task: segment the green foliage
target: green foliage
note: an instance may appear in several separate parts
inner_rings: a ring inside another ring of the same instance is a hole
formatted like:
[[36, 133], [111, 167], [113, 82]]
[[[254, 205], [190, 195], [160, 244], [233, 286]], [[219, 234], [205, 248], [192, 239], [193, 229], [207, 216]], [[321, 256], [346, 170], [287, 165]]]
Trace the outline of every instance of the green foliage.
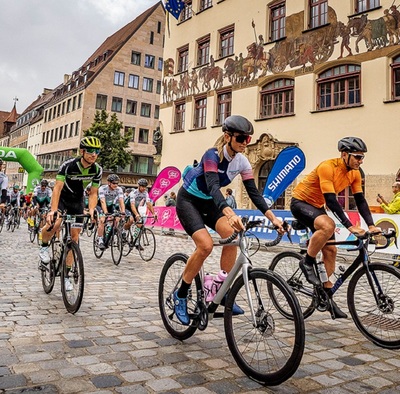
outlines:
[[102, 145], [102, 149], [98, 159], [99, 164], [105, 169], [116, 172], [118, 166], [124, 167], [132, 162], [132, 153], [128, 150], [129, 142], [132, 138], [133, 132], [131, 129], [123, 134], [123, 123], [119, 121], [116, 114], [114, 113], [110, 116], [110, 120], [108, 122], [109, 114], [104, 110], [101, 111], [96, 111], [92, 125], [89, 129], [83, 131], [84, 136], [95, 136], [100, 139]]

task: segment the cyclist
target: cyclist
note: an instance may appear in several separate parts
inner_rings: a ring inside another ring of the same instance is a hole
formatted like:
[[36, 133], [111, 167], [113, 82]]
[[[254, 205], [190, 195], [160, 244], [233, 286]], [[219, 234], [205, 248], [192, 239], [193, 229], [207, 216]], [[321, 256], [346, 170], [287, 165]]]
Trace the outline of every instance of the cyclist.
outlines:
[[[332, 212], [342, 225], [346, 227], [351, 233], [363, 235], [366, 231], [357, 225], [353, 225], [347, 217], [337, 199], [337, 195], [347, 187], [351, 188], [358, 211], [368, 226], [370, 232], [376, 232], [381, 231], [374, 224], [368, 205], [363, 193], [361, 174], [359, 170], [367, 151], [367, 145], [359, 137], [345, 137], [338, 142], [338, 149], [341, 157], [328, 160], [322, 162], [294, 188], [291, 203], [291, 211], [294, 217], [311, 229], [313, 234], [310, 240], [305, 257], [300, 262], [300, 267], [307, 280], [316, 286], [321, 283], [315, 271], [316, 257], [321, 250], [328, 277], [334, 273], [337, 248], [333, 245], [329, 245], [328, 240], [334, 240], [335, 222], [327, 214], [324, 205]], [[346, 314], [331, 299], [334, 318], [347, 318]], [[334, 285], [329, 280], [323, 284], [327, 290], [328, 296], [333, 297], [329, 290]]]
[[[174, 293], [175, 313], [177, 317], [183, 325], [188, 325], [190, 321], [187, 310], [187, 295], [192, 281], [200, 270], [205, 260], [211, 252], [213, 247], [213, 241], [205, 226], [206, 225], [216, 231], [221, 237], [225, 238], [231, 235], [233, 230], [240, 231], [244, 229], [241, 219], [227, 203], [221, 189], [231, 183], [234, 177], [240, 174], [244, 185], [251, 200], [256, 206], [277, 228], [280, 233], [284, 232], [283, 223], [277, 219], [266, 203], [256, 186], [251, 165], [248, 159], [243, 154], [254, 132], [252, 124], [245, 117], [233, 115], [226, 118], [222, 127], [223, 134], [218, 140], [215, 146], [207, 150], [198, 165], [184, 170], [183, 184], [178, 193], [176, 209], [181, 223], [185, 230], [192, 238], [196, 246], [194, 253], [190, 256], [183, 273], [181, 287]], [[233, 266], [236, 256], [236, 246], [224, 246], [221, 254], [220, 265], [222, 270], [229, 272]], [[243, 314], [243, 310], [235, 304], [232, 313], [237, 314]]]
[[[51, 208], [47, 215], [46, 224], [42, 232], [42, 246], [40, 249], [39, 257], [44, 264], [48, 264], [50, 260], [48, 248], [48, 244], [54, 233], [58, 230], [62, 219], [58, 219], [51, 231], [47, 231], [54, 221], [54, 216], [57, 211], [66, 212], [71, 215], [78, 214], [82, 214], [84, 210], [84, 190], [87, 185], [92, 182], [91, 192], [89, 198], [89, 210], [92, 220], [97, 201], [97, 193], [102, 175], [102, 167], [96, 161], [101, 149], [101, 145], [100, 141], [97, 137], [87, 136], [81, 139], [79, 147], [80, 151], [80, 156], [76, 158], [70, 159], [62, 163], [58, 171], [54, 188], [51, 200]], [[75, 242], [79, 241], [80, 228], [71, 228], [71, 234], [72, 238]], [[72, 290], [72, 285], [66, 277], [66, 287], [67, 291]], [[76, 222], [82, 222], [84, 218], [77, 218]]]
[[0, 200], [0, 209], [3, 214], [5, 213], [5, 205], [9, 202], [8, 191], [7, 193], [8, 183], [8, 176], [2, 171], [3, 161], [0, 157], [0, 193], [1, 191]]
[[10, 203], [8, 206], [7, 215], [13, 207], [20, 207], [20, 189], [19, 185], [15, 184], [14, 184], [12, 188], [9, 192], [9, 199]]
[[105, 214], [109, 213], [111, 214], [116, 211], [114, 202], [117, 200], [119, 205], [119, 211], [123, 214], [125, 214], [124, 194], [122, 189], [119, 185], [120, 177], [116, 174], [110, 174], [107, 178], [108, 185], [103, 185], [99, 188], [98, 193], [98, 203], [97, 210], [98, 210], [100, 219], [98, 225], [98, 243], [99, 249], [104, 250], [105, 248], [104, 241], [103, 241], [105, 221], [106, 219]]
[[34, 222], [33, 217], [38, 213], [40, 209], [47, 207], [50, 203], [52, 195], [52, 191], [48, 185], [48, 181], [43, 179], [39, 185], [35, 187], [33, 194], [32, 206], [28, 214], [29, 218], [28, 218], [27, 222], [29, 226], [33, 226]]

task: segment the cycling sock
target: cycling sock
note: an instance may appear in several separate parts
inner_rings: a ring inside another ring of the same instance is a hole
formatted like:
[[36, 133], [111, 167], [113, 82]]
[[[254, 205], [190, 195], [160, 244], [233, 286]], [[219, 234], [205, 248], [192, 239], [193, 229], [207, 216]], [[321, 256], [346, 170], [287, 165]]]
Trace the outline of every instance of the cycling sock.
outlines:
[[44, 242], [42, 242], [41, 246], [44, 247], [48, 247], [48, 243]]
[[306, 252], [305, 261], [310, 265], [314, 265], [316, 263], [316, 259], [313, 257], [312, 257], [307, 253]]
[[181, 286], [180, 287], [177, 293], [178, 297], [181, 298], [186, 298], [188, 294], [189, 289], [191, 285], [192, 284], [188, 284], [182, 280]]

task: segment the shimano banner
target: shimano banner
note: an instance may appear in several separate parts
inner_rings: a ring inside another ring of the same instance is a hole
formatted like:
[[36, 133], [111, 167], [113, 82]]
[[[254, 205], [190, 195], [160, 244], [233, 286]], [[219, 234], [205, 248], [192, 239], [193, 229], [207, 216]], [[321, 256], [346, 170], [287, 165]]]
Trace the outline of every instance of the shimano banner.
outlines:
[[277, 199], [302, 171], [305, 167], [306, 162], [304, 153], [301, 149], [295, 146], [291, 146], [282, 150], [277, 157], [269, 175], [263, 192], [263, 197], [270, 208]]

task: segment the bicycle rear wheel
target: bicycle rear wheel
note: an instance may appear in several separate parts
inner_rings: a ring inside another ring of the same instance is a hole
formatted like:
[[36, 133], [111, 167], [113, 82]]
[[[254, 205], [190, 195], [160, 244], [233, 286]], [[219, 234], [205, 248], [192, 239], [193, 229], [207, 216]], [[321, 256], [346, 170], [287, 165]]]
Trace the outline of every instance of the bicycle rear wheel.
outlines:
[[[79, 246], [73, 241], [70, 242], [64, 250], [63, 256], [61, 276], [61, 288], [64, 304], [68, 312], [74, 314], [79, 310], [82, 302], [84, 289], [84, 268], [82, 255]], [[72, 286], [72, 290], [68, 290], [66, 287], [65, 279], [69, 280]], [[71, 264], [69, 270], [67, 267], [67, 260]]]
[[[348, 290], [348, 307], [352, 317], [356, 326], [365, 337], [380, 347], [391, 349], [400, 349], [400, 307], [399, 303], [400, 297], [400, 271], [394, 267], [381, 263], [374, 263], [369, 265], [369, 270], [372, 277], [372, 282], [371, 284], [364, 266], [355, 272], [349, 283]], [[378, 301], [375, 300], [375, 293], [378, 297]]]
[[156, 249], [156, 243], [155, 236], [152, 230], [148, 228], [144, 227], [145, 228], [142, 228], [140, 232], [138, 242], [138, 250], [142, 260], [146, 261], [150, 261], [154, 256]]
[[119, 265], [120, 262], [122, 257], [122, 237], [121, 232], [117, 229], [115, 228], [111, 231], [113, 231], [113, 233], [109, 242], [110, 242], [111, 248], [111, 253], [112, 259], [115, 265]]
[[[270, 265], [269, 269], [280, 275], [292, 289], [297, 297], [300, 306], [305, 319], [312, 315], [315, 309], [313, 305], [314, 286], [307, 281], [299, 266], [299, 261], [302, 259], [302, 255], [296, 252], [286, 251], [277, 254], [273, 259]], [[287, 307], [284, 298], [282, 301], [274, 292], [275, 286], [270, 286], [270, 295], [274, 302], [276, 307], [288, 318], [291, 318], [290, 311]]]
[[3, 213], [0, 213], [0, 234], [3, 228], [5, 217]]
[[126, 238], [122, 240], [122, 256], [127, 257], [133, 248], [133, 237], [130, 229], [126, 231]]
[[56, 274], [56, 264], [59, 262], [56, 260], [60, 258], [59, 254], [58, 257], [56, 251], [60, 250], [60, 242], [57, 240], [52, 240], [49, 248], [50, 260], [49, 264], [45, 264], [42, 262], [40, 262], [40, 266], [42, 283], [43, 288], [45, 293], [48, 294], [53, 290], [55, 282]]
[[98, 229], [97, 226], [94, 232], [93, 239], [93, 248], [95, 257], [99, 259], [100, 258], [102, 257], [104, 251], [99, 248], [98, 239]]
[[[305, 344], [305, 332], [304, 321], [298, 301], [290, 287], [277, 274], [265, 269], [251, 269], [249, 273], [249, 287], [253, 311], [255, 318], [255, 323], [253, 323], [249, 302], [244, 282], [243, 276], [238, 277], [227, 296], [224, 315], [225, 334], [229, 348], [240, 369], [249, 377], [264, 385], [278, 385], [290, 378], [296, 371], [301, 361]], [[290, 312], [291, 319], [287, 318], [276, 305], [270, 294], [269, 286], [274, 288], [274, 294], [279, 295], [279, 299], [284, 299], [286, 307]], [[243, 315], [232, 316], [232, 308], [235, 301], [244, 311]]]
[[[170, 256], [165, 263], [160, 275], [158, 292], [159, 308], [162, 320], [165, 327], [171, 336], [182, 341], [189, 338], [197, 331], [197, 325], [192, 325], [186, 326], [182, 325], [175, 315], [174, 310], [174, 305], [173, 294], [180, 286], [182, 278], [182, 274], [188, 259], [187, 254], [177, 253]], [[191, 285], [188, 296], [188, 311], [189, 315], [195, 313], [199, 299], [199, 295], [201, 292], [201, 283], [199, 275], [197, 275]]]
[[29, 235], [30, 241], [32, 244], [35, 240], [36, 234], [37, 236], [36, 226], [32, 226], [29, 230], [30, 234]]

